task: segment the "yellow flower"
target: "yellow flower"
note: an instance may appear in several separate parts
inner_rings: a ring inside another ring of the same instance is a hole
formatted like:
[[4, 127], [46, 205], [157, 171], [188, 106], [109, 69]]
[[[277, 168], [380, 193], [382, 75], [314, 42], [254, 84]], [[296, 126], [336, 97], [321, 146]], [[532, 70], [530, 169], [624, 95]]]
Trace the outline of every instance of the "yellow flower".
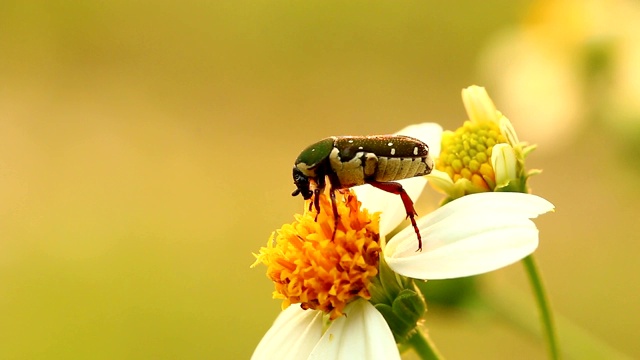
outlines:
[[491, 191], [507, 191], [526, 192], [526, 180], [532, 173], [524, 173], [524, 163], [526, 155], [535, 148], [520, 141], [511, 123], [496, 107], [484, 88], [472, 86], [462, 90], [462, 99], [469, 118], [462, 126], [454, 131], [445, 131], [442, 136], [441, 153], [436, 162], [436, 169], [428, 177], [434, 187], [447, 195], [449, 201], [468, 194]]

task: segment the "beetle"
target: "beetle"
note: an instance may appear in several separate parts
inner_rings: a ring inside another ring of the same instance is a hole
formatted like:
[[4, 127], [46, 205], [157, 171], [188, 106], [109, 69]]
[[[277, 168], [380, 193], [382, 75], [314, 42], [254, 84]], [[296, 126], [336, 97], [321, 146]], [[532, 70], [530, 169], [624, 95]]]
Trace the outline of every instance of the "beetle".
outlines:
[[[310, 207], [314, 206], [319, 214], [319, 194], [323, 193], [326, 186], [326, 178], [329, 179], [331, 201], [336, 224], [339, 218], [336, 203], [335, 191], [365, 184], [369, 184], [377, 188], [400, 196], [417, 236], [419, 252], [422, 248], [422, 239], [415, 220], [416, 213], [413, 202], [400, 183], [395, 181], [429, 174], [435, 165], [429, 154], [429, 146], [417, 138], [401, 135], [376, 135], [372, 136], [330, 136], [309, 146], [301, 152], [295, 161], [293, 169], [293, 178], [296, 189], [291, 196], [301, 195], [306, 201], [314, 197]], [[335, 226], [332, 240], [335, 236], [337, 225]]]

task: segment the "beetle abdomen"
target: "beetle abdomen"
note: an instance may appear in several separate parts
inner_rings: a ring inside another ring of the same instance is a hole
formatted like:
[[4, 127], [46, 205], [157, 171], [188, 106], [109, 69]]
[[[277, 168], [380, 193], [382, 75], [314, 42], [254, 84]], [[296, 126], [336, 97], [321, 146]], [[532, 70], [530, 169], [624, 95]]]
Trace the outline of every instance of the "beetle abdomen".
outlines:
[[346, 188], [358, 185], [361, 185], [365, 183], [365, 172], [375, 173], [377, 166], [377, 159], [374, 154], [361, 152], [356, 153], [351, 159], [342, 159], [339, 154], [339, 150], [334, 148], [329, 157], [331, 169], [337, 178], [340, 188]]
[[412, 177], [421, 176], [430, 173], [432, 165], [426, 163], [431, 159], [427, 157], [413, 158], [398, 158], [378, 157], [378, 163], [376, 171], [374, 175], [374, 180], [380, 182], [400, 180]]
[[361, 185], [373, 180], [380, 182], [399, 180], [428, 174], [433, 166], [432, 161], [429, 157], [405, 158], [399, 158], [379, 157], [372, 153], [359, 152], [350, 160], [339, 158], [338, 149], [334, 149], [331, 154], [330, 159], [331, 168], [338, 180], [340, 188], [346, 188], [354, 186]]

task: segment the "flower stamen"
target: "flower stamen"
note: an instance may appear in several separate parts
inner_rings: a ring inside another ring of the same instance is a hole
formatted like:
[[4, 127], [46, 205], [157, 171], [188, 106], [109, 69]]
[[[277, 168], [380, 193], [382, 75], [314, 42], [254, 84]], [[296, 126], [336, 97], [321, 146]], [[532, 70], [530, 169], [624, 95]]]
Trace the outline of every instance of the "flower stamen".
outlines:
[[[335, 319], [342, 315], [345, 306], [357, 297], [367, 299], [371, 297], [368, 289], [372, 278], [377, 275], [379, 256], [381, 250], [379, 242], [379, 214], [370, 215], [366, 209], [361, 209], [354, 192], [346, 191], [338, 194], [337, 207], [340, 219], [336, 224], [331, 204], [325, 193], [319, 196], [320, 212], [306, 210], [302, 215], [296, 215], [293, 223], [285, 225], [271, 236], [266, 247], [261, 248], [252, 267], [263, 262], [267, 267], [267, 276], [275, 283], [274, 298], [283, 300], [283, 309], [291, 304], [300, 303], [301, 308], [320, 310], [329, 314], [331, 319]], [[336, 225], [335, 237], [332, 239]]]
[[436, 162], [436, 168], [447, 173], [454, 182], [464, 178], [470, 181], [482, 191], [491, 191], [495, 186], [495, 174], [491, 164], [491, 158], [493, 146], [499, 143], [506, 143], [507, 139], [502, 134], [497, 123], [490, 121], [465, 121], [462, 127], [453, 132], [444, 132], [442, 139], [442, 152]]
[[484, 88], [477, 86], [471, 86], [462, 91], [463, 100], [469, 119], [453, 132], [447, 131], [442, 134], [442, 147], [440, 155], [436, 162], [436, 170], [429, 175], [432, 186], [449, 196], [447, 202], [469, 194], [490, 191], [527, 192], [527, 178], [538, 172], [534, 171], [525, 172], [525, 158], [535, 147], [519, 141], [511, 122], [498, 110]]

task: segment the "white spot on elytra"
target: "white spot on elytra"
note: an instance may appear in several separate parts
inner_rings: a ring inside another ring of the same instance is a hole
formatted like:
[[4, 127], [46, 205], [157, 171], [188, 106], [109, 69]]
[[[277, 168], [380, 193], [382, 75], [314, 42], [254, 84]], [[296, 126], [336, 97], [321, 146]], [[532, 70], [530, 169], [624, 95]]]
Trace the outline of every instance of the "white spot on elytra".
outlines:
[[361, 146], [358, 147], [359, 150], [363, 150], [363, 147]]
[[349, 143], [353, 143], [355, 141], [351, 140], [348, 140]]
[[416, 155], [417, 155], [419, 150], [418, 147], [414, 147], [413, 154]]
[[397, 149], [393, 148], [391, 150], [391, 155], [395, 155], [396, 150]]
[[393, 146], [393, 144], [394, 143], [390, 142], [386, 145], [391, 146]]

